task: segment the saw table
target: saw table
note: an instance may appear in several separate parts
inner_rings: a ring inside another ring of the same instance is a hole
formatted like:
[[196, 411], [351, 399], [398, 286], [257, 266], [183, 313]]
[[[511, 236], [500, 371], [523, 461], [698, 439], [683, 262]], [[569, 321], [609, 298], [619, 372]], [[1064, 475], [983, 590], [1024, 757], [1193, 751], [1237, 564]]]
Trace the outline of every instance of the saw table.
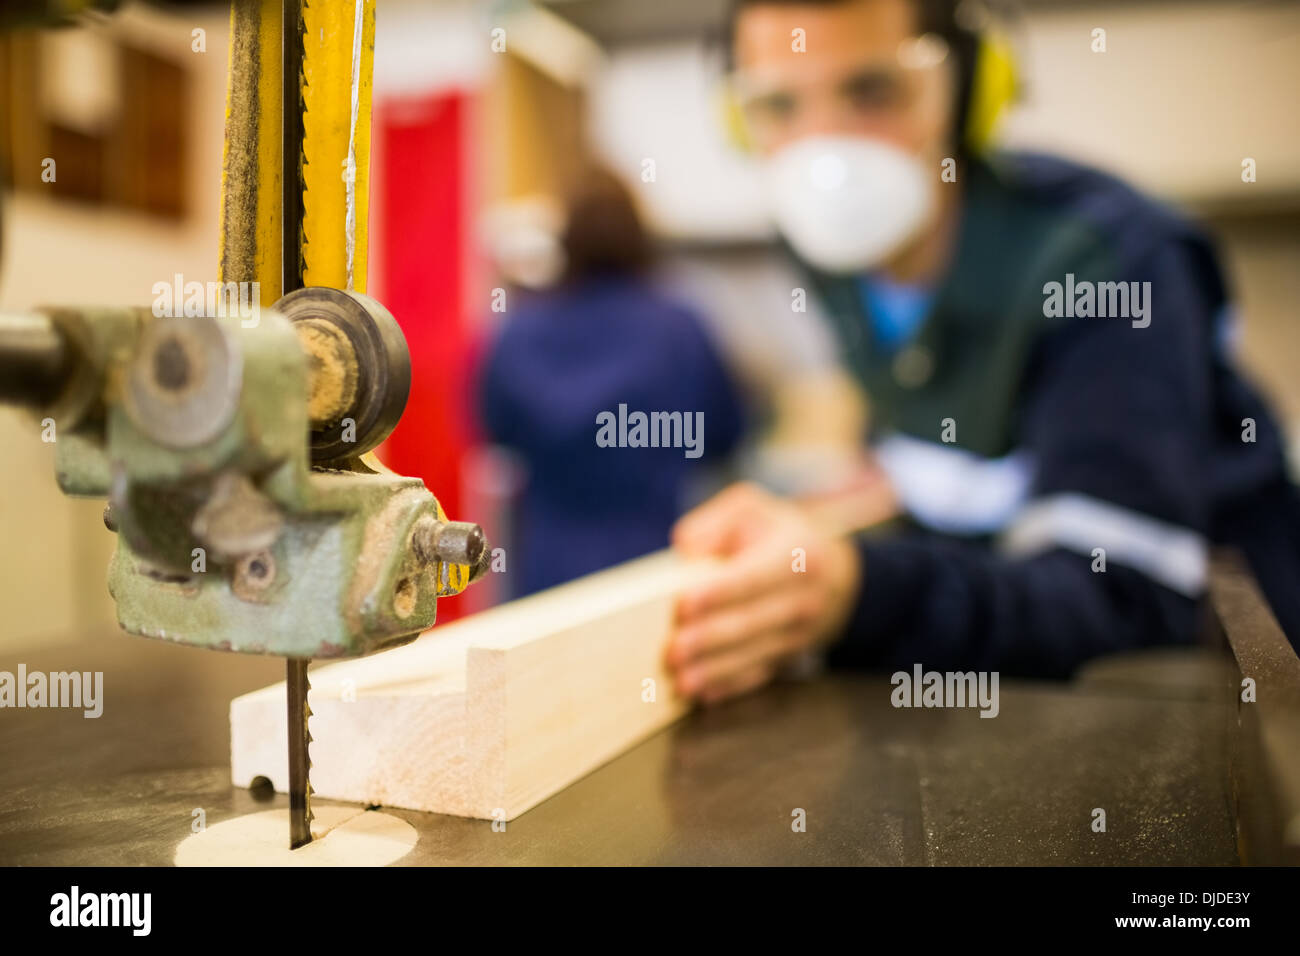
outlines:
[[[953, 865], [1200, 865], [1296, 863], [1300, 836], [1300, 663], [1241, 564], [1225, 557], [1212, 570], [1213, 611], [1205, 647], [1150, 650], [1096, 661], [1067, 684], [1003, 679], [997, 719], [981, 719], [976, 710], [895, 709], [888, 675], [830, 674], [778, 685], [715, 709], [697, 711], [581, 779], [499, 830], [487, 821], [383, 808], [415, 828], [419, 842], [397, 862], [404, 865], [697, 864]], [[169, 865], [201, 815], [206, 825], [286, 805], [286, 796], [231, 787], [227, 714], [230, 699], [278, 676], [275, 660], [233, 655], [223, 668], [203, 667], [200, 650], [103, 634], [98, 639], [0, 662], [0, 669], [104, 671], [104, 707], [98, 720], [69, 709], [10, 710], [0, 722], [0, 865]], [[1241, 701], [1244, 675], [1252, 680], [1254, 703]], [[1093, 829], [1096, 809], [1106, 810], [1106, 832]], [[791, 826], [800, 810], [806, 829]]]
[[[1180, 650], [1105, 662], [1071, 685], [1003, 681], [1000, 717], [982, 721], [974, 711], [905, 711], [890, 707], [888, 676], [826, 676], [776, 687], [717, 709], [697, 713], [624, 754], [496, 832], [490, 822], [384, 808], [417, 828], [420, 840], [400, 864], [464, 865], [495, 864], [1230, 864], [1238, 861], [1228, 782], [1228, 736], [1232, 707], [1215, 696], [1224, 662], [1201, 652]], [[201, 651], [103, 635], [96, 653], [86, 646], [27, 656], [28, 670], [103, 669], [105, 713], [95, 721], [69, 710], [10, 711], [0, 726], [0, 795], [0, 864], [169, 865], [201, 809], [208, 824], [286, 804], [286, 798], [231, 788], [226, 713], [231, 697], [274, 680], [281, 668], [260, 658], [231, 658], [223, 668], [202, 667]], [[1090, 829], [1095, 806], [1107, 809], [1107, 833]], [[791, 829], [795, 809], [806, 811], [806, 833]]]
[[[789, 683], [690, 716], [638, 745], [498, 830], [488, 821], [383, 808], [416, 828], [419, 842], [397, 862], [404, 865], [578, 864], [1179, 865], [1297, 862], [1300, 810], [1300, 664], [1248, 575], [1231, 559], [1215, 562], [1211, 581], [1214, 609], [1206, 647], [1152, 650], [1095, 661], [1068, 684], [1002, 680], [999, 717], [982, 720], [974, 710], [916, 710], [891, 707], [889, 675], [832, 674]], [[231, 787], [227, 714], [230, 698], [263, 685], [280, 672], [274, 659], [233, 655], [222, 668], [203, 667], [201, 650], [108, 635], [0, 663], [0, 669], [104, 671], [104, 715], [88, 721], [78, 709], [10, 710], [0, 722], [0, 865], [169, 865], [201, 814], [206, 825], [286, 805], [286, 796]], [[1256, 703], [1240, 702], [1243, 674], [1255, 684]], [[1106, 810], [1106, 832], [1093, 830], [1097, 808]], [[791, 826], [800, 809], [807, 829]]]

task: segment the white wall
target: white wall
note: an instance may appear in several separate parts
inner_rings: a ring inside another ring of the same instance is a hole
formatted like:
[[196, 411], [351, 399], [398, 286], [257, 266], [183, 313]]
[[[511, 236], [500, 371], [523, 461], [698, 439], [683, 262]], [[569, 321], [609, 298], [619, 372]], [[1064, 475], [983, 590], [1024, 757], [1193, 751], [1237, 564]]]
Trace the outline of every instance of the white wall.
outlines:
[[[713, 55], [699, 42], [684, 42], [616, 51], [592, 82], [590, 123], [593, 145], [617, 171], [636, 186], [646, 212], [659, 231], [667, 236], [722, 240], [770, 234], [756, 166], [748, 157], [729, 146], [723, 133], [720, 72]], [[645, 161], [653, 161], [653, 182], [644, 181]]]
[[[1026, 100], [1007, 120], [1004, 139], [1011, 144], [1040, 146], [1114, 170], [1156, 194], [1184, 201], [1259, 200], [1257, 193], [1300, 199], [1300, 115], [1295, 106], [1300, 84], [1300, 4], [1277, 2], [1193, 2], [1176, 3], [1106, 4], [1095, 7], [1032, 8], [1017, 43], [1029, 92]], [[1241, 182], [1241, 161], [1246, 156], [1257, 160], [1260, 180], [1250, 187]], [[1105, 29], [1106, 53], [1092, 53], [1092, 30]]]

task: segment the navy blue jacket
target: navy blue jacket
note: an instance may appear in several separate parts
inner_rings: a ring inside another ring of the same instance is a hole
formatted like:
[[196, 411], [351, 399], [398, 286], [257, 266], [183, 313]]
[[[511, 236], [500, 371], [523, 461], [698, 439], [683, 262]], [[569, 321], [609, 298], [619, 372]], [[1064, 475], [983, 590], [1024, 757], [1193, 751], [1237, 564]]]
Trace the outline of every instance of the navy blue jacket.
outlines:
[[[927, 359], [900, 383], [861, 313], [860, 296], [832, 277], [814, 276], [839, 323], [847, 364], [859, 372], [887, 438], [966, 456], [959, 483], [974, 484], [983, 466], [1018, 464], [1025, 480], [987, 525], [956, 530], [919, 519], [906, 534], [862, 539], [864, 585], [843, 639], [831, 653], [835, 662], [896, 668], [993, 669], [1028, 675], [1065, 676], [1090, 657], [1127, 648], [1194, 641], [1204, 609], [1205, 556], [1215, 543], [1241, 548], [1293, 643], [1300, 637], [1300, 503], [1286, 477], [1281, 434], [1262, 400], [1232, 369], [1224, 349], [1228, 296], [1212, 247], [1188, 222], [1106, 175], [1048, 157], [1012, 155], [969, 169], [957, 257], [919, 340]], [[1045, 316], [1046, 288], [1069, 275], [1080, 281], [1150, 282], [1149, 312], [1143, 328], [1123, 317]]]
[[[734, 386], [698, 316], [637, 278], [608, 276], [525, 298], [511, 309], [482, 369], [480, 395], [483, 420], [491, 439], [520, 453], [530, 473], [515, 520], [515, 554], [507, 556], [513, 594], [523, 595], [667, 546], [671, 526], [684, 509], [686, 482], [703, 464], [726, 454], [739, 441], [743, 412]], [[660, 412], [703, 413], [702, 454], [691, 458], [682, 447], [600, 447], [597, 418], [605, 412], [617, 417], [622, 404], [627, 414]]]

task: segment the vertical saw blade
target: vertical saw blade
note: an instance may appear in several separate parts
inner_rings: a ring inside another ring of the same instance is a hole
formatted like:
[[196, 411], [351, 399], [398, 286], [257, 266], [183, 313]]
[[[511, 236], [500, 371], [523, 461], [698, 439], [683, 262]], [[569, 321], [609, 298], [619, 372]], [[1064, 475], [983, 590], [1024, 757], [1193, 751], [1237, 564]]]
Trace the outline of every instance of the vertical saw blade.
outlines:
[[295, 849], [311, 841], [311, 788], [309, 778], [310, 765], [309, 748], [311, 737], [309, 727], [310, 709], [307, 697], [310, 687], [307, 671], [308, 660], [290, 658], [287, 662], [286, 694], [287, 698], [290, 820], [290, 850]]

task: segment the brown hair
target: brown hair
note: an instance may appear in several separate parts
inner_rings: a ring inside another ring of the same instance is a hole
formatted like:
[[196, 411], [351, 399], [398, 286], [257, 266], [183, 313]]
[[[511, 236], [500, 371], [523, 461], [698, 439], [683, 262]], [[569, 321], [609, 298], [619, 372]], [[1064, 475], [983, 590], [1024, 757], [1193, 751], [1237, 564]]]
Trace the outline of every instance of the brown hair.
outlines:
[[582, 175], [567, 201], [567, 220], [562, 239], [566, 260], [566, 279], [571, 281], [594, 275], [631, 274], [643, 271], [651, 261], [651, 242], [638, 213], [632, 194], [626, 185], [608, 169], [590, 166]]

